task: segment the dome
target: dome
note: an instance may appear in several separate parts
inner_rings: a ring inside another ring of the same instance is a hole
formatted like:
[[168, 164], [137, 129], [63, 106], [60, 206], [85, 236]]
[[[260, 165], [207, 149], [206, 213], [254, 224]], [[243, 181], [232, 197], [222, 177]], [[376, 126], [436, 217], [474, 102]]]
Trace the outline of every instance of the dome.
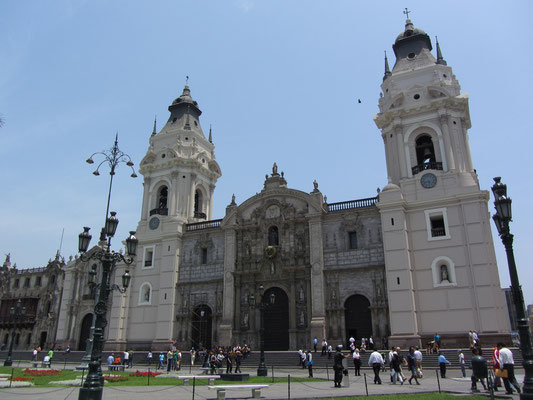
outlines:
[[172, 105], [174, 105], [182, 103], [187, 103], [192, 104], [196, 106], [198, 106], [197, 102], [193, 100], [190, 94], [190, 90], [188, 84], [184, 87], [182, 95], [175, 99], [172, 103]]
[[406, 21], [405, 28], [404, 32], [400, 33], [397, 37], [395, 41], [395, 45], [396, 44], [401, 40], [412, 36], [419, 35], [428, 35], [423, 30], [418, 28], [414, 28], [414, 26], [411, 20], [407, 19]]

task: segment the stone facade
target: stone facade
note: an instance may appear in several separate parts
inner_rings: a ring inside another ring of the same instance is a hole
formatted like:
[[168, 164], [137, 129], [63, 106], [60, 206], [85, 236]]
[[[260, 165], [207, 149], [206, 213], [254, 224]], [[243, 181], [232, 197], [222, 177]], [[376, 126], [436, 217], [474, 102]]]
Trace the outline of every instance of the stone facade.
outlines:
[[15, 335], [14, 349], [31, 349], [39, 346], [43, 349], [48, 349], [55, 346], [58, 320], [63, 291], [63, 281], [65, 261], [58, 255], [43, 268], [19, 269], [15, 265], [11, 265], [10, 257], [8, 254], [0, 272], [0, 346], [6, 350], [9, 346], [15, 322], [10, 312], [11, 308], [15, 306], [19, 299], [26, 312], [16, 322], [17, 328]]

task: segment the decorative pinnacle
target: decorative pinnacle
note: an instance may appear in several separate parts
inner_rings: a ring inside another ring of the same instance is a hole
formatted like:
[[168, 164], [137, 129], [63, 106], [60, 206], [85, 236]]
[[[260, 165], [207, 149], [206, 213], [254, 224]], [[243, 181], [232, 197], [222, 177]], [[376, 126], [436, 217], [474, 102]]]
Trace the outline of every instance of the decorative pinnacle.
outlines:
[[212, 143], [213, 143], [212, 138], [212, 128], [210, 124], [209, 135], [209, 142]]
[[385, 71], [383, 79], [383, 82], [388, 77], [392, 75], [390, 70], [388, 61], [386, 51], [385, 52], [385, 60], [384, 58], [385, 66]]
[[154, 124], [153, 129], [152, 136], [156, 135], [157, 131], [156, 133], [156, 115], [154, 118]]
[[437, 62], [435, 63], [442, 65], [447, 65], [447, 63], [444, 59], [441, 51], [437, 36], [436, 37], [437, 57]]

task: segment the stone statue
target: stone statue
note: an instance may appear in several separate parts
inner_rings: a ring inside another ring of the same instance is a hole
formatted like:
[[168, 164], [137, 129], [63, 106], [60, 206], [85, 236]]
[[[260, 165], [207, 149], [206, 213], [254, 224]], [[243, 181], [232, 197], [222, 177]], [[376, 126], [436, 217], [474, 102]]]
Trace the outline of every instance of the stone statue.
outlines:
[[246, 327], [248, 326], [248, 321], [249, 317], [248, 312], [245, 312], [243, 316], [242, 325]]
[[305, 313], [302, 309], [302, 311], [300, 311], [299, 322], [300, 326], [304, 326], [305, 324]]
[[317, 191], [318, 189], [318, 182], [315, 180], [313, 181], [314, 191]]
[[447, 281], [448, 283], [449, 281], [449, 277], [448, 270], [446, 265], [442, 265], [441, 268], [441, 282]]
[[148, 302], [150, 301], [150, 288], [148, 287], [146, 287], [145, 292], [145, 301]]
[[304, 300], [305, 296], [304, 295], [304, 291], [303, 286], [300, 286], [299, 291], [299, 300]]
[[278, 172], [278, 168], [276, 162], [274, 162], [272, 170], [272, 175], [276, 175], [278, 174], [277, 170]]
[[231, 205], [235, 205], [236, 204], [235, 200], [236, 198], [234, 193], [232, 196], [232, 198]]

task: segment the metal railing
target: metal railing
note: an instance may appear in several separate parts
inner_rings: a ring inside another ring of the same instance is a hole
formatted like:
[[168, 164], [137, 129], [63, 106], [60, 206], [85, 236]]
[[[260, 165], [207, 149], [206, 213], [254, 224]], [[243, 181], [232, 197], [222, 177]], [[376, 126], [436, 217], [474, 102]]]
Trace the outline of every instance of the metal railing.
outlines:
[[426, 162], [428, 163], [423, 163], [412, 167], [412, 174], [415, 175], [425, 170], [443, 170], [442, 163], [443, 162]]
[[149, 216], [156, 215], [164, 215], [164, 216], [168, 215], [168, 208], [155, 208], [157, 209], [152, 209], [149, 214], [151, 215]]

